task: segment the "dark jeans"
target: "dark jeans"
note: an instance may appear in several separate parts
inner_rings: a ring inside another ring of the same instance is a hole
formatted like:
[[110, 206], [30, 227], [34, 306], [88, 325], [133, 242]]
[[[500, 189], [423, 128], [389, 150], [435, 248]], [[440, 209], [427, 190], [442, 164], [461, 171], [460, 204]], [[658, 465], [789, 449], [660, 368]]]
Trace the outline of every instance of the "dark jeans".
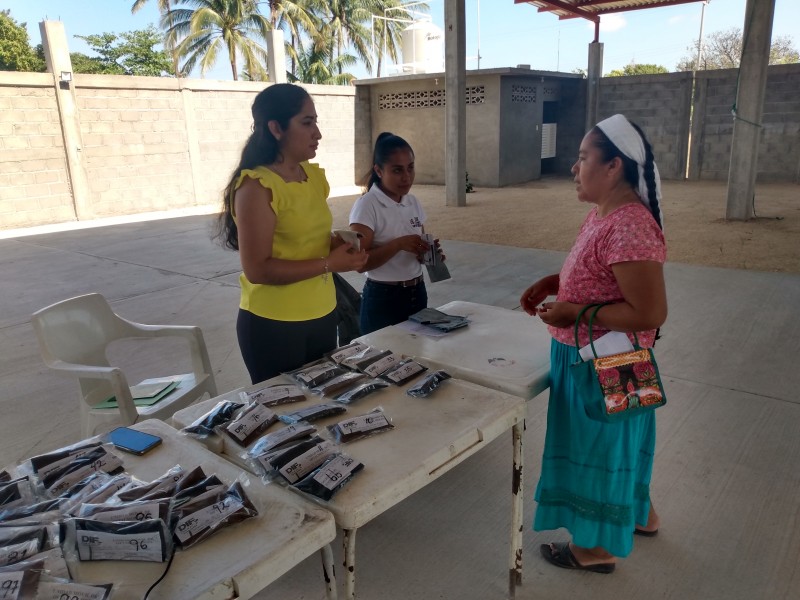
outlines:
[[427, 307], [427, 295], [425, 283], [421, 282], [414, 287], [405, 287], [384, 284], [368, 279], [364, 287], [361, 303], [360, 318], [361, 334], [367, 334], [382, 328], [407, 320], [409, 316]]
[[337, 328], [335, 310], [321, 318], [297, 322], [273, 320], [257, 316], [240, 308], [237, 321], [237, 336], [242, 356], [251, 378], [252, 383], [260, 382], [287, 371], [295, 369], [322, 356], [336, 347], [337, 339]]

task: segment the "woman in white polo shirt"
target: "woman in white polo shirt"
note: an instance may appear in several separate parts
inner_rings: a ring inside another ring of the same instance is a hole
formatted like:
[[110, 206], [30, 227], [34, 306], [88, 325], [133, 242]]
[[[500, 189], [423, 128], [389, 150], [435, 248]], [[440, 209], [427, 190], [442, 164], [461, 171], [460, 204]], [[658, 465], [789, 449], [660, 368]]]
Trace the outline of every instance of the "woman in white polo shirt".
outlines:
[[368, 278], [363, 290], [360, 318], [361, 331], [365, 334], [404, 321], [411, 315], [427, 306], [427, 294], [423, 278], [421, 260], [429, 246], [421, 237], [426, 216], [417, 198], [409, 192], [415, 178], [413, 150], [403, 138], [384, 131], [378, 136], [373, 155], [373, 167], [365, 182], [366, 193], [355, 202], [350, 214], [350, 228], [362, 235], [361, 246], [368, 254], [367, 264], [362, 270]]

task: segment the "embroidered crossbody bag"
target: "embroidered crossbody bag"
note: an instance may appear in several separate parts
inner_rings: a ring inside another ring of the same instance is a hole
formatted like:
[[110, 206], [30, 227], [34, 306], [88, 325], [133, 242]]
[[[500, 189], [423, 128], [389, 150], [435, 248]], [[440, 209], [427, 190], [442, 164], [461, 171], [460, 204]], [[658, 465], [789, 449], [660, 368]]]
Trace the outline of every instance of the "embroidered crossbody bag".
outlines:
[[588, 322], [590, 343], [594, 357], [591, 361], [582, 359], [570, 366], [570, 372], [582, 400], [588, 417], [601, 422], [612, 423], [637, 416], [666, 404], [666, 397], [655, 358], [652, 349], [640, 347], [638, 338], [634, 332], [635, 343], [633, 351], [626, 352], [598, 358], [593, 342], [592, 327], [596, 314], [601, 307], [609, 303], [590, 305], [584, 307], [577, 317], [574, 330], [576, 345], [579, 349], [578, 328], [583, 315], [588, 309], [593, 308]]

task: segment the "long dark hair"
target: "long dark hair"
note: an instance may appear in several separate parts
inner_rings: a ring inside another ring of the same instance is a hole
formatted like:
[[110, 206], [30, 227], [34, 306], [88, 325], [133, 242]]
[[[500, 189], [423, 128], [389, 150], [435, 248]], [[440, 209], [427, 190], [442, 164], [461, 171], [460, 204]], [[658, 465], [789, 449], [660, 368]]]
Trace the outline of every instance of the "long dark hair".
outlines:
[[280, 143], [269, 130], [268, 123], [275, 120], [283, 131], [289, 126], [289, 121], [301, 111], [304, 104], [310, 97], [306, 90], [294, 84], [272, 84], [256, 96], [251, 109], [253, 120], [252, 132], [242, 150], [240, 161], [230, 177], [223, 195], [223, 210], [218, 216], [216, 230], [214, 236], [224, 247], [239, 251], [238, 230], [232, 214], [235, 191], [234, 187], [242, 171], [260, 166], [273, 164], [281, 158]]
[[[609, 162], [615, 158], [620, 158], [623, 164], [623, 174], [625, 181], [631, 185], [637, 191], [639, 187], [639, 175], [637, 162], [621, 152], [617, 146], [612, 142], [599, 127], [595, 126], [592, 130], [593, 138], [593, 145], [600, 150], [604, 162]], [[651, 145], [640, 127], [636, 124], [629, 121], [641, 137], [645, 151], [645, 161], [643, 173], [648, 193], [647, 206], [655, 219], [659, 227], [663, 230], [663, 225], [661, 221], [659, 203], [657, 197], [654, 166], [654, 157]]]
[[408, 142], [401, 137], [388, 132], [383, 132], [378, 135], [373, 152], [372, 164], [370, 170], [362, 179], [359, 183], [364, 189], [365, 194], [374, 184], [380, 182], [380, 178], [375, 171], [374, 166], [378, 164], [382, 169], [392, 154], [398, 150], [408, 150], [413, 154], [413, 150]]

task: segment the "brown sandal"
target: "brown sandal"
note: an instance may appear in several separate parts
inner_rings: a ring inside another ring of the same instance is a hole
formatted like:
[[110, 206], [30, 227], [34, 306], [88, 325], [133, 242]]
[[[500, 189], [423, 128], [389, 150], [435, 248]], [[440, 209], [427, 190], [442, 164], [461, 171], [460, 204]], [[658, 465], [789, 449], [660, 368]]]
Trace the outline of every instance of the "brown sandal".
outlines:
[[569, 541], [562, 543], [541, 544], [540, 549], [541, 553], [546, 560], [552, 564], [562, 568], [588, 571], [597, 573], [608, 574], [612, 573], [615, 569], [615, 563], [602, 563], [587, 565], [581, 565], [571, 551]]

